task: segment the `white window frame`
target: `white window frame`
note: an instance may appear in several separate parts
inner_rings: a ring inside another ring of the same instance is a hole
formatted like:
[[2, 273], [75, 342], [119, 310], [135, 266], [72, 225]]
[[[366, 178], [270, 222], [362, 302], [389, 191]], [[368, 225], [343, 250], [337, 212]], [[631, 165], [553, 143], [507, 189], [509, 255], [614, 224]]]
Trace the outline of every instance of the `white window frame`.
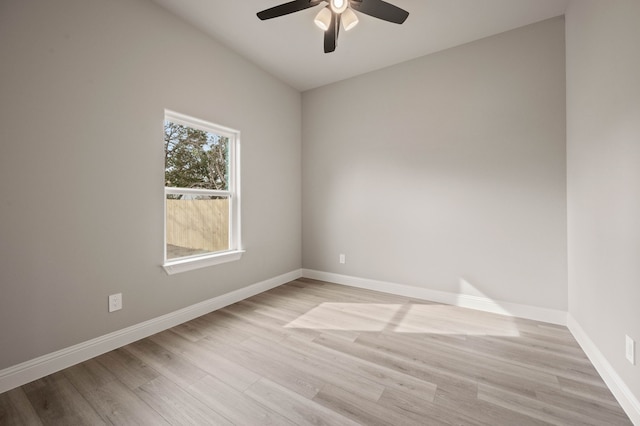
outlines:
[[[241, 231], [240, 196], [240, 132], [236, 130], [195, 118], [166, 109], [163, 120], [219, 135], [228, 138], [229, 143], [228, 152], [228, 166], [229, 186], [227, 190], [212, 190], [195, 188], [184, 188], [164, 187], [164, 258], [163, 267], [168, 275], [239, 260], [244, 252], [242, 248]], [[167, 256], [167, 225], [166, 221], [167, 205], [167, 198], [168, 194], [184, 194], [218, 196], [223, 196], [229, 198], [229, 250], [214, 252], [169, 260]]]

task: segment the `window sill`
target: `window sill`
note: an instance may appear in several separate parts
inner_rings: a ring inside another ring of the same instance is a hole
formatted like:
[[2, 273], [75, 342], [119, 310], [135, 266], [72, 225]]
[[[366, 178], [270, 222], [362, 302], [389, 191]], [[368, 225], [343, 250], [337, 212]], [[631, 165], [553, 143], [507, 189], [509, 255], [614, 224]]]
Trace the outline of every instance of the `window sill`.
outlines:
[[195, 258], [181, 259], [169, 261], [162, 265], [166, 273], [170, 275], [225, 263], [235, 261], [240, 259], [245, 251], [243, 250], [234, 250]]

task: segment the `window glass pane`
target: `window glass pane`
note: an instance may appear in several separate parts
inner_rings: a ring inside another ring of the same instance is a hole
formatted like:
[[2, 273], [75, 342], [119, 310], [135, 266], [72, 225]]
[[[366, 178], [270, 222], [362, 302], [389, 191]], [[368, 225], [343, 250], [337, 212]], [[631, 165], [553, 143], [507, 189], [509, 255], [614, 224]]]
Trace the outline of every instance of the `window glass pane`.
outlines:
[[228, 197], [185, 194], [168, 194], [166, 201], [166, 241], [167, 259], [172, 259], [189, 256], [200, 255], [211, 252], [225, 251], [229, 249], [229, 201]]
[[229, 190], [229, 138], [210, 132], [174, 123], [166, 120], [164, 124], [165, 162], [165, 186], [169, 187], [190, 188], [202, 188], [218, 190]]

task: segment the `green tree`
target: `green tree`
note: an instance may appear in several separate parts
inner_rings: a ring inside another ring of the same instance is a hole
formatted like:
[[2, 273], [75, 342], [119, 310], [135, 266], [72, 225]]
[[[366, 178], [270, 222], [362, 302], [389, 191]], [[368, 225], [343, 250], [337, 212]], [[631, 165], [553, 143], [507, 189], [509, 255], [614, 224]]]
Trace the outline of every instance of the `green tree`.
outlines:
[[200, 188], [220, 190], [228, 189], [227, 179], [228, 167], [228, 138], [204, 131], [166, 121], [164, 127], [165, 157], [165, 185], [170, 187], [193, 188]]

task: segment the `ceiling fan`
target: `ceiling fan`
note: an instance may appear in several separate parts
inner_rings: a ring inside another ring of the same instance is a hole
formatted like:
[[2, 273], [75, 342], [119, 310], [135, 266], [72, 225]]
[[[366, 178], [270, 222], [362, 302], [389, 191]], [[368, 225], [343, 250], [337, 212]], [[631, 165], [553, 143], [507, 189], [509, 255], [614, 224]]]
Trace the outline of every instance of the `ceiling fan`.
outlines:
[[358, 24], [358, 18], [353, 10], [393, 23], [402, 24], [407, 18], [410, 13], [398, 7], [381, 0], [294, 0], [262, 11], [257, 13], [258, 18], [262, 20], [271, 19], [310, 8], [318, 5], [323, 2], [328, 3], [317, 15], [314, 21], [316, 25], [325, 31], [324, 40], [324, 52], [329, 53], [335, 51], [341, 23], [347, 32]]

